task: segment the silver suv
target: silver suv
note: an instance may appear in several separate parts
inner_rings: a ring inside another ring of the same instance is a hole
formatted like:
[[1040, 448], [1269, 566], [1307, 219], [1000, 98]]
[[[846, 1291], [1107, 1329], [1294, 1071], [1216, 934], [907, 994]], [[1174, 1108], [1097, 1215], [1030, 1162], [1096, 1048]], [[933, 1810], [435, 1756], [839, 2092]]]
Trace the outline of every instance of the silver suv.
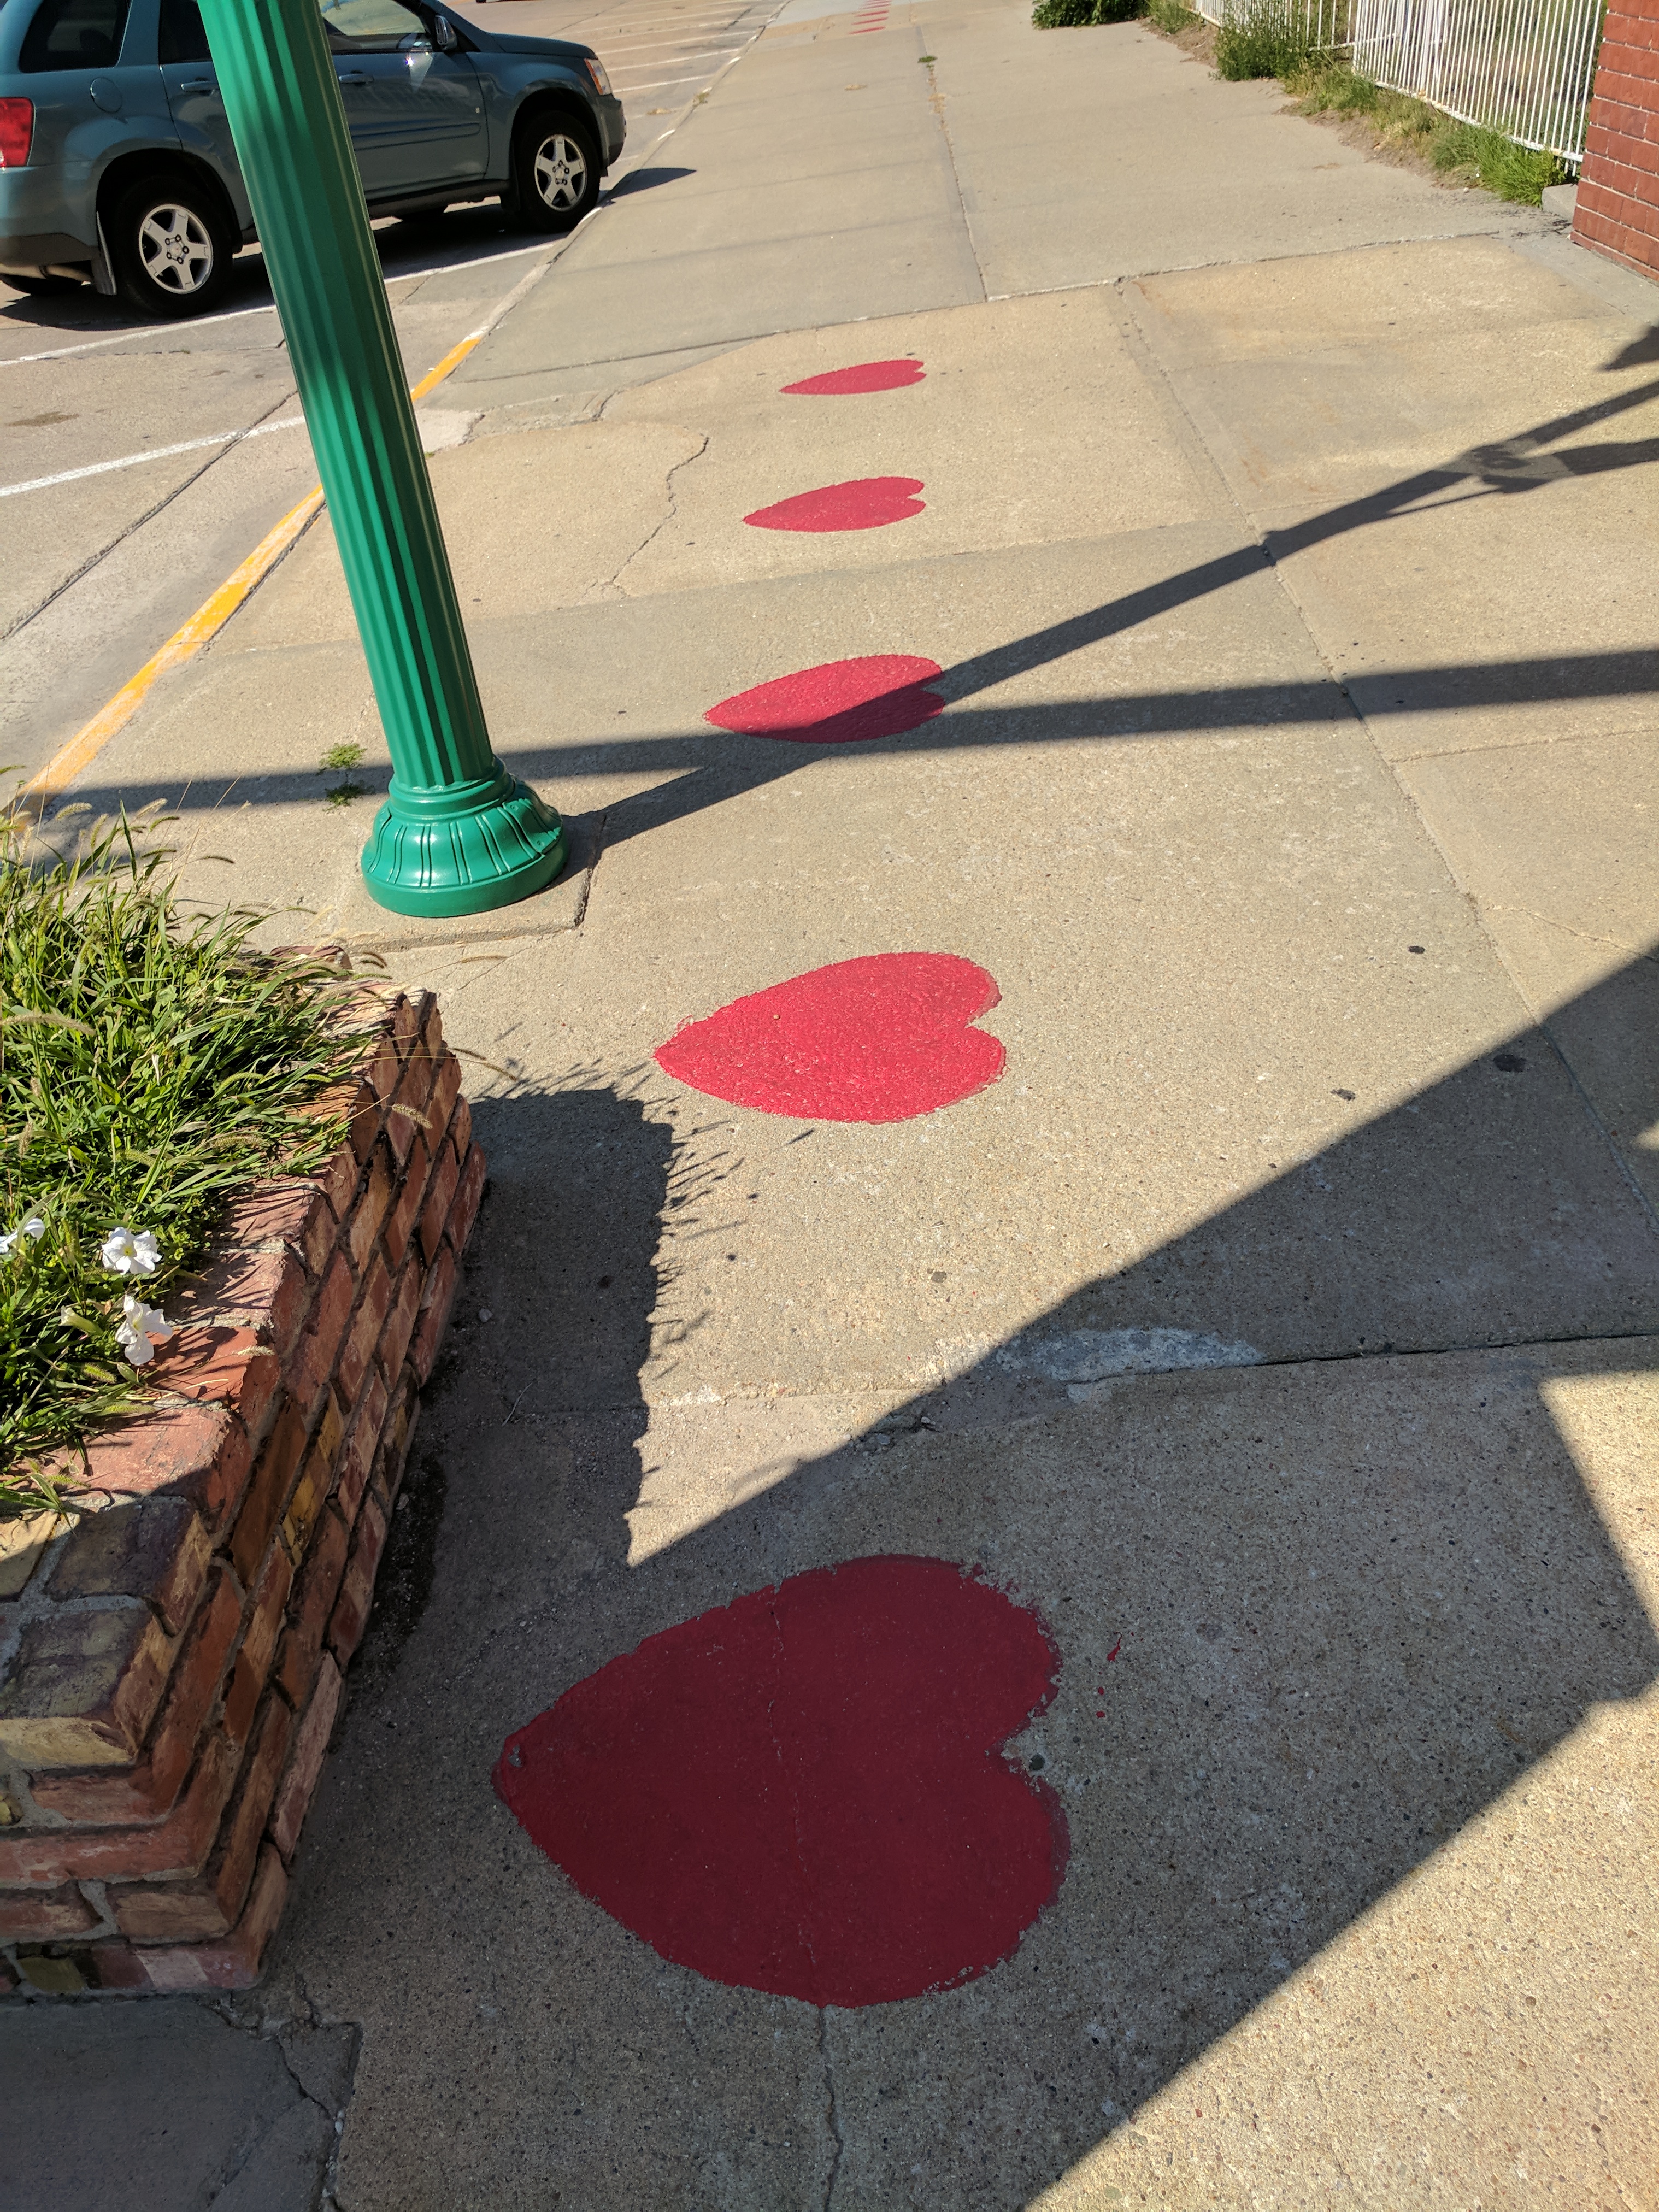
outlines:
[[[0, 0], [0, 274], [21, 290], [53, 290], [88, 281], [142, 314], [177, 317], [206, 311], [223, 290], [236, 250], [255, 234], [197, 0]], [[319, 0], [370, 213], [434, 216], [453, 204], [501, 197], [526, 225], [551, 231], [569, 228], [596, 203], [602, 175], [623, 151], [626, 121], [597, 56], [580, 44], [483, 31], [428, 0]]]

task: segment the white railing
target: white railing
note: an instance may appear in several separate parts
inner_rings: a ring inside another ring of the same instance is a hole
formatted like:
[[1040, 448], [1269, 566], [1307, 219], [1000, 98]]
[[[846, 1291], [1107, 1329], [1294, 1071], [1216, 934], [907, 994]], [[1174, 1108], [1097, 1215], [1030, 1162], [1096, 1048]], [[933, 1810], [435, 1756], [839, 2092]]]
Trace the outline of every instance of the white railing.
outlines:
[[1602, 0], [1353, 0], [1351, 63], [1357, 72], [1391, 88], [1410, 94], [1466, 122], [1499, 131], [1518, 143], [1577, 163], [1583, 154], [1583, 134], [1603, 12]]
[[1218, 27], [1224, 22], [1240, 24], [1258, 12], [1288, 17], [1298, 28], [1306, 26], [1309, 45], [1316, 51], [1335, 50], [1346, 46], [1350, 0], [1189, 0], [1194, 11]]
[[1420, 99], [1463, 122], [1498, 131], [1524, 146], [1553, 153], [1573, 165], [1579, 162], [1606, 0], [1194, 0], [1198, 11], [1214, 23], [1243, 21], [1259, 10], [1289, 15], [1316, 50], [1346, 50], [1355, 72], [1385, 88]]

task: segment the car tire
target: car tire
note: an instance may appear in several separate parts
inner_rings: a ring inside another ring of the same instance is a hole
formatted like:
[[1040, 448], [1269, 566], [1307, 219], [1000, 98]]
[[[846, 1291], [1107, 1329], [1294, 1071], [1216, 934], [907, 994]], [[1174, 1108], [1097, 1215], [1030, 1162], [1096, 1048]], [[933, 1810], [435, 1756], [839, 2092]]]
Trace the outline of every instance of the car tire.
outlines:
[[515, 134], [513, 178], [514, 210], [520, 221], [538, 230], [557, 233], [569, 231], [597, 204], [601, 180], [600, 156], [591, 131], [562, 112], [545, 111], [520, 121]]
[[195, 179], [175, 173], [158, 172], [123, 190], [102, 215], [106, 247], [118, 297], [142, 316], [175, 320], [208, 312], [225, 293], [238, 243], [213, 193]]

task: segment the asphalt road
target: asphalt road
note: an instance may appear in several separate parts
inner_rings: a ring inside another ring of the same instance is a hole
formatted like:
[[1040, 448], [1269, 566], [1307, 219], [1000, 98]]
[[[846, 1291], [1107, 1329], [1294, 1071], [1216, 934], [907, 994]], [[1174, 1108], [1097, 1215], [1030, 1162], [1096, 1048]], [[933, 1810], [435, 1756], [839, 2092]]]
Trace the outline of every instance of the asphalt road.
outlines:
[[[245, 251], [226, 309], [193, 324], [137, 325], [89, 290], [53, 298], [27, 297], [0, 283], [0, 767], [37, 770], [161, 644], [315, 481], [314, 465], [258, 248]], [[775, 8], [726, 0], [493, 0], [485, 21], [520, 33], [580, 38], [604, 57], [629, 115], [629, 146], [607, 179], [607, 196], [642, 166], [666, 131], [761, 29]], [[504, 297], [562, 243], [513, 230], [495, 203], [453, 212], [436, 234], [386, 222], [378, 233], [395, 322], [411, 384], [496, 311]]]

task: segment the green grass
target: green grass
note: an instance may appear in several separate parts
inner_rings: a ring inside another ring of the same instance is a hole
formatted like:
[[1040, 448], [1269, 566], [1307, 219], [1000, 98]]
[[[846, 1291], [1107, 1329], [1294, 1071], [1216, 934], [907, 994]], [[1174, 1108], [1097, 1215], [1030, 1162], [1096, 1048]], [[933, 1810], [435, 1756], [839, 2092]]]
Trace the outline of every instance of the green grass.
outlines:
[[1039, 0], [1032, 14], [1032, 24], [1038, 28], [1087, 27], [1127, 21], [1147, 13], [1148, 0]]
[[1306, 70], [1312, 53], [1304, 16], [1271, 0], [1264, 0], [1243, 17], [1223, 23], [1218, 30], [1215, 58], [1218, 75], [1231, 82], [1275, 77], [1283, 80]]
[[1146, 14], [1156, 27], [1169, 36], [1175, 37], [1203, 20], [1183, 4], [1182, 0], [1148, 0]]
[[365, 787], [351, 773], [363, 759], [365, 749], [362, 744], [346, 740], [331, 746], [322, 757], [319, 774], [333, 773], [341, 775], [342, 781], [325, 788], [324, 795], [326, 804], [335, 807], [349, 805], [364, 792]]
[[1544, 188], [1565, 178], [1569, 173], [1555, 156], [1520, 147], [1498, 131], [1459, 122], [1421, 101], [1382, 88], [1331, 57], [1310, 57], [1301, 69], [1285, 73], [1283, 80], [1304, 115], [1328, 113], [1367, 121], [1382, 145], [1402, 147], [1449, 177], [1459, 175], [1505, 199], [1537, 205]]
[[[258, 954], [246, 941], [264, 915], [251, 909], [186, 919], [175, 909], [164, 853], [143, 847], [155, 823], [94, 827], [78, 857], [38, 852], [28, 820], [0, 815], [0, 1240], [10, 1240], [0, 1257], [0, 1519], [60, 1504], [71, 1479], [44, 1464], [100, 1422], [143, 1403], [137, 1343], [119, 1340], [127, 1297], [159, 1310], [201, 1254], [231, 1196], [264, 1175], [318, 1168], [338, 1140], [339, 1122], [304, 1109], [339, 1072], [353, 1047], [342, 1022], [342, 978], [319, 959]], [[115, 1230], [155, 1238], [155, 1264], [123, 1275], [107, 1263], [103, 1249]]]

